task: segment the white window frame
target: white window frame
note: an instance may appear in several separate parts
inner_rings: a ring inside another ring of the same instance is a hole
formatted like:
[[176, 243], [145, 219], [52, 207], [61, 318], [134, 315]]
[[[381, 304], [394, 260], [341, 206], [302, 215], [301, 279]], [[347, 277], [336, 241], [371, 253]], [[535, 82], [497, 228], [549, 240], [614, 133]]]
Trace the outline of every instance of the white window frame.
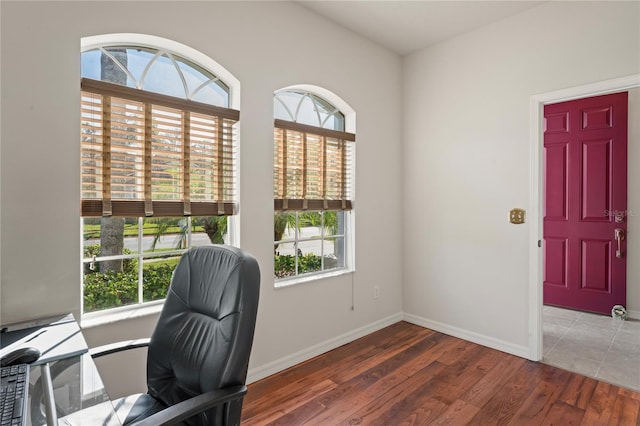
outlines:
[[[83, 326], [97, 325], [126, 318], [131, 318], [159, 312], [165, 299], [146, 302], [142, 302], [142, 259], [168, 255], [169, 254], [182, 254], [191, 246], [191, 217], [188, 217], [187, 248], [163, 252], [159, 255], [152, 252], [143, 253], [141, 248], [142, 240], [142, 223], [144, 218], [138, 218], [138, 254], [99, 257], [84, 259], [83, 224], [84, 218], [80, 217], [79, 223], [81, 240], [79, 246], [80, 258], [79, 273], [80, 309]], [[138, 260], [138, 303], [120, 307], [85, 313], [83, 293], [85, 264], [94, 261], [134, 258]], [[227, 108], [240, 109], [240, 82], [231, 73], [218, 63], [206, 55], [190, 47], [172, 40], [144, 34], [132, 33], [118, 33], [85, 37], [81, 38], [81, 53], [100, 47], [128, 45], [153, 48], [170, 52], [189, 60], [216, 75], [229, 89], [229, 104]], [[240, 242], [240, 214], [227, 216], [227, 244], [238, 247]], [[236, 199], [241, 200], [241, 185], [239, 167], [239, 158], [235, 159], [238, 170], [236, 178]], [[240, 148], [240, 135], [238, 130], [236, 144], [239, 156]]]
[[[344, 267], [297, 275], [297, 243], [296, 247], [296, 275], [282, 278], [274, 278], [274, 288], [283, 288], [347, 274], [353, 273], [356, 269], [355, 258], [355, 248], [356, 234], [355, 230], [356, 216], [356, 209], [355, 204], [351, 211], [343, 211], [345, 228], [344, 235]], [[344, 131], [355, 133], [356, 123], [356, 115], [354, 110], [341, 98], [330, 91], [319, 86], [304, 84], [287, 86], [275, 92], [300, 91], [308, 92], [321, 98], [339, 110], [344, 118]], [[356, 172], [357, 144], [353, 145], [353, 160], [351, 181], [353, 185], [351, 189], [355, 201], [356, 195]], [[273, 241], [274, 247], [279, 243], [290, 243], [294, 241], [284, 239], [279, 242]], [[271, 273], [275, 275], [275, 263]], [[296, 236], [299, 231], [295, 229]], [[278, 212], [274, 211], [274, 217]], [[294, 211], [297, 213], [302, 211]]]

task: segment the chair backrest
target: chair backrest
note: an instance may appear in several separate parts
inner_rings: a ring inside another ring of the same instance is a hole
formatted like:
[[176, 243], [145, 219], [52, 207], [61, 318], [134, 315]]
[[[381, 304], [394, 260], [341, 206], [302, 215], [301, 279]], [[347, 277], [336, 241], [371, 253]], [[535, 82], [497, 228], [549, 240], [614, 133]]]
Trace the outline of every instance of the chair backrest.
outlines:
[[[150, 342], [147, 364], [147, 377], [148, 393], [168, 406], [208, 391], [245, 383], [255, 327], [259, 293], [260, 273], [257, 261], [250, 255], [234, 247], [219, 245], [191, 248], [184, 254], [174, 272], [166, 300]], [[218, 408], [190, 420], [189, 424], [222, 424], [219, 419], [224, 415]], [[236, 411], [241, 409], [241, 404], [233, 406]]]

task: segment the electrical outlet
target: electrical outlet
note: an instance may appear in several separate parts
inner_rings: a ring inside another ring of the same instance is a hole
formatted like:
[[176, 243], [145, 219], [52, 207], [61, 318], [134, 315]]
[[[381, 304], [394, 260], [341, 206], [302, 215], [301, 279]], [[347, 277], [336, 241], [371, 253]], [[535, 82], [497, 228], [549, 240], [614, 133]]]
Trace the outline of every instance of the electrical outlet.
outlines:
[[380, 294], [379, 287], [380, 286], [374, 286], [373, 289], [373, 297], [374, 299], [378, 299]]

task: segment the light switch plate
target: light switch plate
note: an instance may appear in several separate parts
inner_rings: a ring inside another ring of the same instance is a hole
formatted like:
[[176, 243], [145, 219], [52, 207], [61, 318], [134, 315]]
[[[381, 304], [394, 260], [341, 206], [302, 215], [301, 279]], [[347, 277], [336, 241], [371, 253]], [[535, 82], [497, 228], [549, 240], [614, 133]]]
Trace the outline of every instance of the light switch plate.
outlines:
[[513, 224], [523, 224], [525, 221], [525, 217], [526, 213], [524, 209], [515, 208], [509, 211], [509, 222]]

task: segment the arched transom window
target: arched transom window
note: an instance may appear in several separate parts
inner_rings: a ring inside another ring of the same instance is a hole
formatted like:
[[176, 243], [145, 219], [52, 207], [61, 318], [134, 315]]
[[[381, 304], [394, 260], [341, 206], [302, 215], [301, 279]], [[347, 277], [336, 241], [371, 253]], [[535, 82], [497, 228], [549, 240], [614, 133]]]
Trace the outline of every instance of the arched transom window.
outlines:
[[176, 97], [222, 107], [229, 107], [229, 87], [211, 72], [185, 58], [165, 50], [146, 47], [124, 46], [105, 46], [82, 52], [81, 73], [83, 77], [103, 81], [104, 69], [120, 75], [118, 83], [133, 88]]
[[321, 128], [342, 131], [345, 129], [344, 116], [342, 112], [327, 101], [316, 95], [307, 91], [297, 90], [284, 90], [276, 92], [274, 99], [274, 112], [275, 118], [298, 123], [305, 124]]

